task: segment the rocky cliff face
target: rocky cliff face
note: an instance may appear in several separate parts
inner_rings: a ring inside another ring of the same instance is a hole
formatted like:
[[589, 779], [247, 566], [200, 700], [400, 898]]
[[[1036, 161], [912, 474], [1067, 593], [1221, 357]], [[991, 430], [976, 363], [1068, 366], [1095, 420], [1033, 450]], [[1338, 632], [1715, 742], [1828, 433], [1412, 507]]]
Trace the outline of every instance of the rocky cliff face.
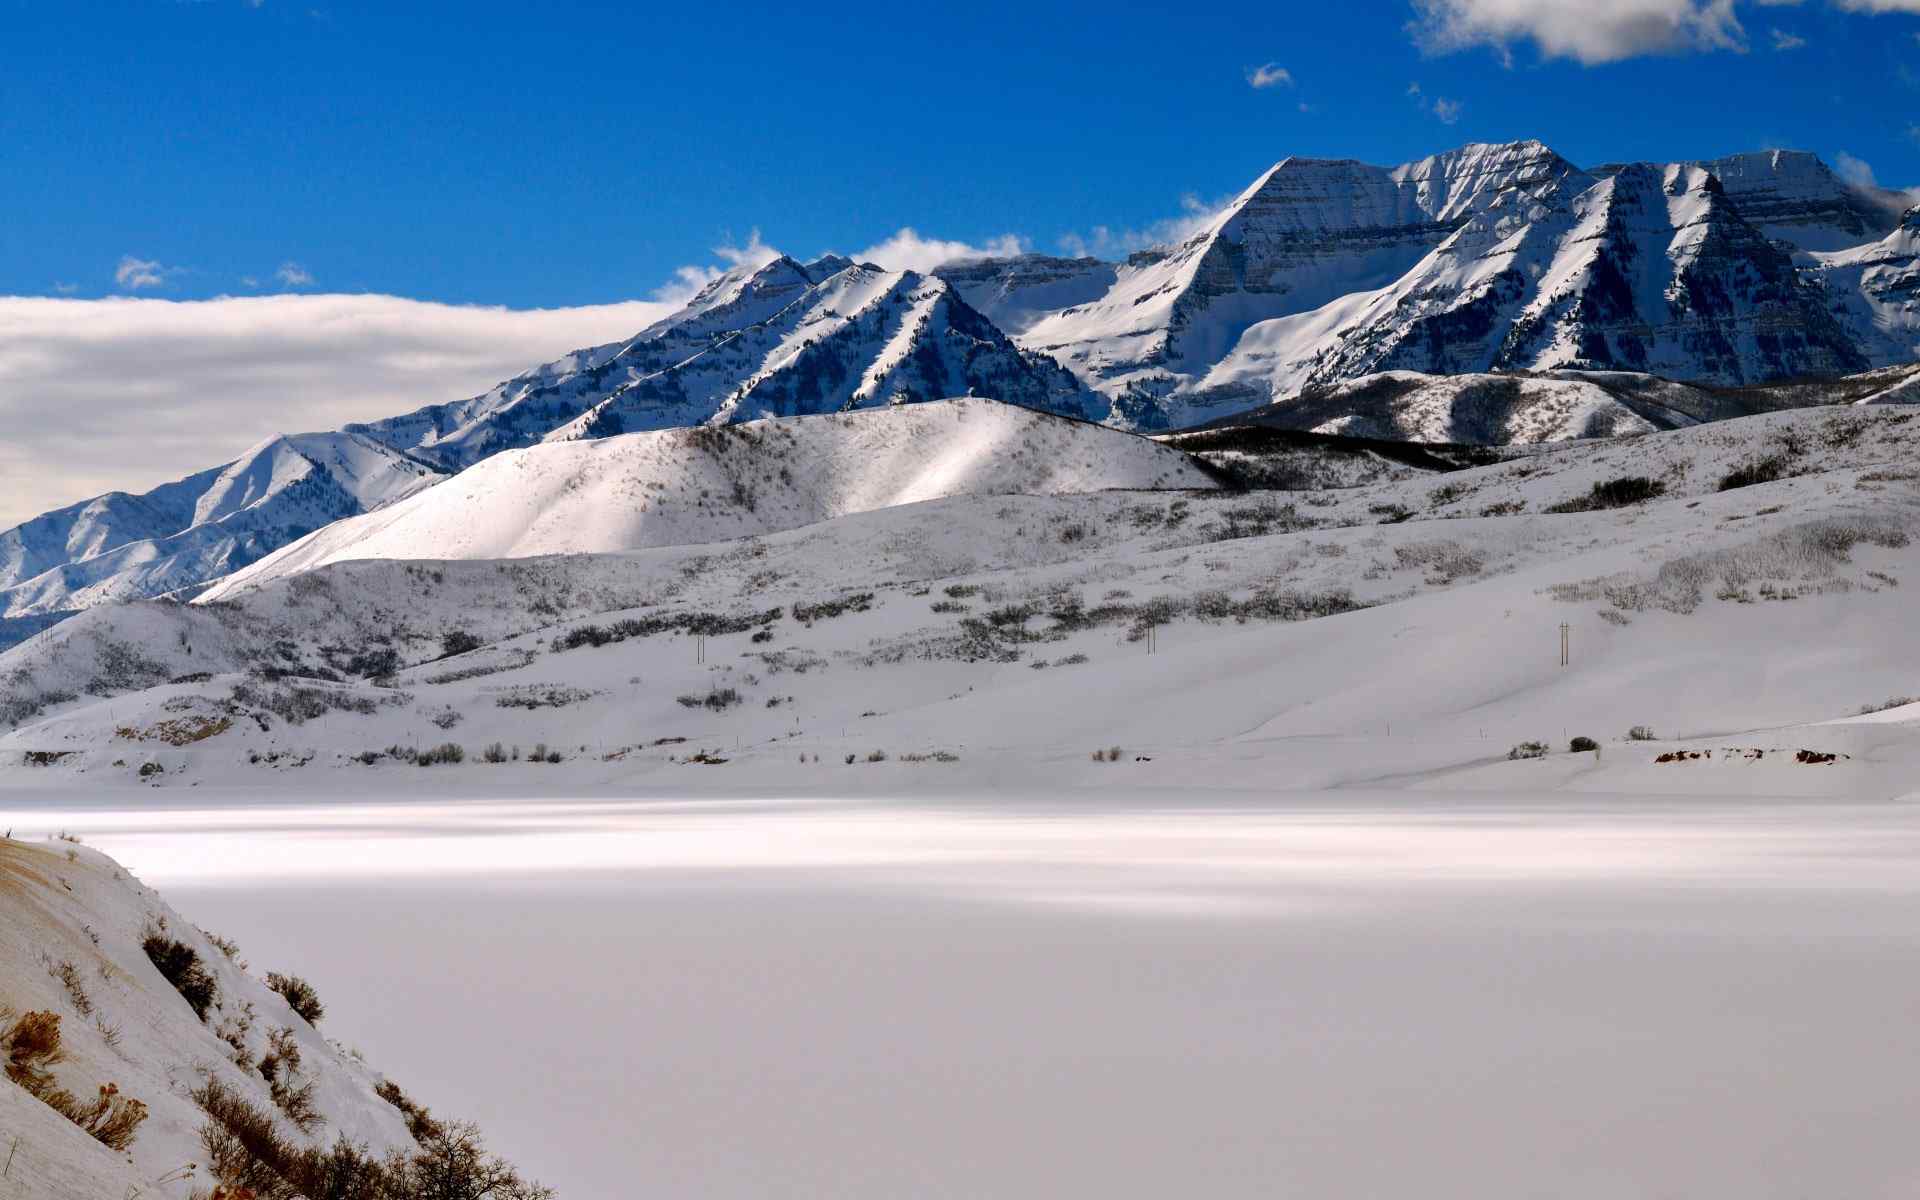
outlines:
[[1773, 150], [1732, 155], [1695, 164], [1717, 176], [1741, 216], [1768, 237], [1783, 241], [1802, 251], [1832, 251], [1861, 245], [1882, 238], [1903, 206], [1885, 190], [1856, 188], [1843, 181], [1815, 155], [1799, 151]]
[[952, 285], [972, 307], [1009, 335], [1020, 335], [1038, 321], [1054, 313], [1099, 300], [1109, 291], [1118, 277], [1119, 265], [1088, 257], [1066, 259], [1033, 253], [1004, 259], [961, 260], [940, 266], [932, 273]]

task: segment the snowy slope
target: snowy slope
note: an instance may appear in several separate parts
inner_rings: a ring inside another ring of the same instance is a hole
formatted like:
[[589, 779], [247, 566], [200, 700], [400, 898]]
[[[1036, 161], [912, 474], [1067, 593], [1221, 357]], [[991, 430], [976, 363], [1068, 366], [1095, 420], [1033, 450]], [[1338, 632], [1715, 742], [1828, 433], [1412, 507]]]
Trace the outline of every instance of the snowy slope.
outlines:
[[0, 616], [15, 617], [77, 609], [107, 600], [154, 595], [198, 584], [228, 573], [295, 538], [341, 518], [374, 510], [436, 483], [442, 476], [424, 465], [362, 435], [322, 433], [271, 438], [233, 462], [137, 497], [115, 493], [50, 513], [0, 535]]
[[[299, 1051], [298, 1084], [312, 1083], [314, 1105], [323, 1121], [305, 1138], [283, 1122], [284, 1137], [329, 1145], [341, 1135], [378, 1153], [413, 1147], [402, 1113], [373, 1092], [382, 1077], [328, 1041], [238, 959], [231, 959], [153, 891], [128, 876], [116, 863], [85, 846], [59, 840], [40, 844], [0, 840], [0, 1029], [27, 1012], [57, 1013], [65, 1059], [52, 1068], [57, 1085], [88, 1100], [106, 1083], [147, 1106], [129, 1153], [113, 1153], [10, 1081], [0, 1077], [0, 1131], [21, 1137], [8, 1177], [11, 1194], [41, 1200], [99, 1200], [136, 1194], [182, 1198], [212, 1186], [205, 1171], [183, 1172], [186, 1164], [208, 1162], [199, 1135], [206, 1118], [186, 1092], [215, 1078], [266, 1112], [276, 1107], [258, 1067], [272, 1033], [286, 1029]], [[141, 950], [143, 937], [155, 929], [192, 947], [218, 984], [218, 998], [202, 1021]], [[298, 963], [275, 963], [266, 966], [297, 975]], [[72, 968], [72, 985], [55, 976], [64, 966]]]
[[1814, 255], [1819, 276], [1842, 309], [1850, 327], [1860, 331], [1869, 356], [1876, 365], [1911, 362], [1920, 357], [1920, 205], [1907, 209], [1898, 227], [1877, 242], [1829, 254]]
[[231, 577], [206, 595], [210, 601], [320, 564], [358, 558], [496, 558], [614, 551], [714, 541], [793, 528], [852, 513], [956, 495], [1047, 494], [1125, 489], [1208, 488], [1214, 483], [1179, 452], [1127, 434], [989, 401], [961, 399], [900, 408], [563, 442], [497, 456], [436, 490], [362, 519], [339, 522]]

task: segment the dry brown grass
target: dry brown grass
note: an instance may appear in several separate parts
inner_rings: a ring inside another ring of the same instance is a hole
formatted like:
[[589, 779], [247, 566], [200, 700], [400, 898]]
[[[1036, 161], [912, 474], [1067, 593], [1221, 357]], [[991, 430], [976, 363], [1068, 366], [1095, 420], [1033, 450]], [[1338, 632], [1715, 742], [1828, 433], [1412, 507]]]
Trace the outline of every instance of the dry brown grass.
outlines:
[[38, 1010], [21, 1016], [0, 1038], [0, 1050], [5, 1054], [5, 1072], [11, 1081], [111, 1149], [122, 1152], [132, 1145], [148, 1112], [143, 1102], [122, 1094], [115, 1083], [100, 1084], [93, 1102], [83, 1102], [56, 1082], [51, 1068], [66, 1060], [58, 1014]]

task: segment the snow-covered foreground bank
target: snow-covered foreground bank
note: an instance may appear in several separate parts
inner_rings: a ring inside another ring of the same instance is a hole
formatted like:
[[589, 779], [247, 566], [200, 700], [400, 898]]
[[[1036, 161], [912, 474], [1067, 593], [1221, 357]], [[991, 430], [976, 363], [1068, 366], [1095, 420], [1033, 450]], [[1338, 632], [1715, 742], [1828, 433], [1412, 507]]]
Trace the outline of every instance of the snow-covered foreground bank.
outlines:
[[1644, 794], [1238, 790], [966, 795], [908, 801], [551, 799], [275, 796], [210, 789], [80, 802], [64, 789], [0, 793], [17, 834], [66, 826], [160, 887], [185, 915], [267, 957], [296, 957], [329, 1001], [329, 1031], [416, 1085], [422, 1101], [479, 1118], [505, 1152], [569, 1196], [1348, 1196], [1903, 1196], [1920, 1176], [1912, 1141], [1920, 1047], [1907, 1011], [1920, 975], [1920, 806], [1863, 798], [1690, 800]]

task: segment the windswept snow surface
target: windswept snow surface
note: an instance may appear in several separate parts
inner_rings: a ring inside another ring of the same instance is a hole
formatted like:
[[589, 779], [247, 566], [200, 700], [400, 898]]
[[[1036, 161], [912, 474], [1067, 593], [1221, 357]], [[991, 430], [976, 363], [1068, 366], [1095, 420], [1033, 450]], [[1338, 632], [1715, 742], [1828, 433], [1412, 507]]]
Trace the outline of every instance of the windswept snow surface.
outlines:
[[362, 558], [499, 558], [606, 552], [708, 542], [789, 529], [854, 513], [959, 495], [1086, 493], [1119, 489], [1211, 488], [1215, 483], [1183, 454], [1136, 436], [988, 401], [958, 399], [916, 406], [564, 442], [501, 455], [464, 473], [448, 486], [358, 521], [341, 521], [223, 582], [208, 593], [209, 600], [327, 563]]

